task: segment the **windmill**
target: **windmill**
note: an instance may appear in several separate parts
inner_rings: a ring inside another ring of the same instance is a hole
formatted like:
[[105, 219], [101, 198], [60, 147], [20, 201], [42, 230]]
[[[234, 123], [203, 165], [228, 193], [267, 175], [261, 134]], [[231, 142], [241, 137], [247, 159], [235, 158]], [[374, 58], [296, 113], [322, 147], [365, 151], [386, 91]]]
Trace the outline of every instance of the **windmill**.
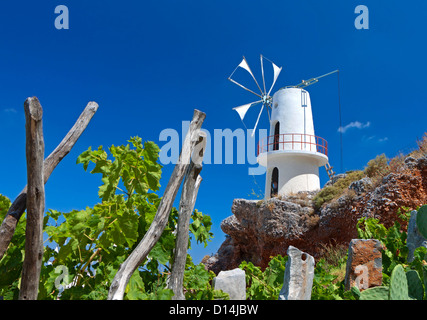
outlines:
[[[257, 96], [258, 100], [233, 108], [239, 115], [243, 123], [246, 114], [251, 107], [261, 105], [260, 110], [251, 135], [253, 136], [258, 125], [263, 109], [267, 109], [270, 126], [270, 135], [259, 142], [257, 160], [259, 164], [266, 167], [265, 197], [268, 198], [275, 195], [303, 191], [312, 191], [320, 189], [320, 181], [318, 168], [324, 166], [330, 179], [334, 176], [333, 168], [329, 165], [327, 141], [315, 135], [310, 97], [309, 93], [305, 88], [318, 82], [322, 78], [335, 73], [339, 73], [339, 69], [316, 77], [304, 80], [298, 84], [282, 87], [273, 94], [271, 93], [282, 68], [260, 54], [262, 81], [262, 88], [258, 82], [244, 57], [228, 79], [235, 84]], [[259, 93], [247, 88], [232, 78], [238, 68], [243, 68], [250, 74], [258, 88]], [[274, 73], [272, 86], [267, 91], [264, 74], [264, 60], [269, 61], [272, 65]], [[341, 110], [340, 112], [340, 126], [341, 124]]]
[[[311, 78], [308, 80], [302, 80], [299, 84], [292, 86], [287, 86], [283, 88], [302, 88], [302, 89], [307, 87], [318, 82], [320, 78], [322, 78], [330, 75], [336, 73], [339, 75], [339, 70], [335, 70], [317, 77]], [[328, 161], [325, 165], [325, 168], [329, 178], [331, 179], [334, 177], [335, 173], [332, 166], [331, 166]], [[306, 107], [307, 105], [305, 104], [306, 98], [305, 93], [302, 97], [302, 107]], [[342, 165], [342, 132], [340, 132], [341, 148], [341, 167]], [[341, 111], [340, 100], [339, 102], [339, 106], [340, 128], [341, 126]], [[305, 117], [305, 108], [304, 110], [304, 124], [306, 120]], [[339, 86], [338, 88], [338, 95], [339, 93]], [[305, 129], [305, 123], [304, 125], [304, 131]]]
[[[261, 71], [262, 74], [263, 90], [262, 90], [249, 66], [245, 57], [244, 56], [240, 64], [239, 64], [228, 78], [232, 82], [244, 89], [259, 97], [260, 99], [256, 101], [243, 105], [234, 108], [232, 109], [237, 111], [242, 121], [242, 122], [248, 110], [253, 106], [260, 104], [262, 104], [261, 108], [251, 135], [253, 137], [260, 118], [265, 107], [268, 113], [268, 108], [272, 109], [271, 108], [272, 102], [272, 98], [270, 94], [275, 83], [283, 67], [279, 67], [273, 63], [273, 62], [262, 55], [260, 55]], [[261, 94], [259, 94], [249, 89], [231, 78], [239, 67], [244, 69], [251, 75], [255, 82]], [[269, 90], [267, 92], [265, 83], [263, 61], [264, 59], [268, 61], [272, 64], [274, 73], [273, 82]]]

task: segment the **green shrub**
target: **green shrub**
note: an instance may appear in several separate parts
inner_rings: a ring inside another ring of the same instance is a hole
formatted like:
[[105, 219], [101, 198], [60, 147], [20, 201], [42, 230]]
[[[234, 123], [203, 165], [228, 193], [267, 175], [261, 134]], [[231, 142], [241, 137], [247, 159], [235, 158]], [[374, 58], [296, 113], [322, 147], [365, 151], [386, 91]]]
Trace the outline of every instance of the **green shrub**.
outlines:
[[245, 271], [247, 290], [247, 299], [252, 300], [277, 300], [283, 284], [285, 268], [288, 257], [279, 255], [271, 258], [267, 268], [263, 272], [260, 267], [256, 266], [251, 262], [244, 261], [240, 264], [239, 268]]
[[388, 158], [387, 158], [385, 154], [381, 154], [381, 155], [376, 156], [376, 158], [369, 161], [366, 168], [365, 168], [364, 172], [368, 177], [373, 178], [380, 178], [384, 176], [389, 172]]
[[345, 177], [337, 180], [333, 185], [341, 190], [347, 189], [352, 182], [362, 179], [364, 175], [363, 171], [358, 170], [356, 171], [349, 171]]
[[354, 300], [353, 294], [349, 291], [345, 291], [344, 280], [338, 281], [338, 275], [332, 270], [342, 269], [343, 265], [345, 268], [346, 260], [346, 256], [341, 260], [340, 260], [337, 266], [328, 265], [323, 258], [317, 261], [315, 266], [311, 300]]
[[361, 179], [364, 175], [363, 171], [352, 171], [348, 172], [346, 176], [337, 180], [332, 186], [328, 186], [322, 189], [313, 199], [314, 207], [318, 209], [325, 203], [329, 202], [336, 198], [337, 198], [343, 194], [348, 190], [349, 185], [353, 182]]
[[411, 156], [417, 159], [423, 157], [427, 156], [427, 131], [422, 138], [417, 140], [418, 149], [415, 150], [410, 153], [409, 156]]
[[337, 196], [340, 192], [340, 190], [332, 185], [333, 186], [328, 186], [323, 188], [313, 199], [314, 206], [317, 210], [318, 209], [325, 203], [329, 202], [330, 201]]

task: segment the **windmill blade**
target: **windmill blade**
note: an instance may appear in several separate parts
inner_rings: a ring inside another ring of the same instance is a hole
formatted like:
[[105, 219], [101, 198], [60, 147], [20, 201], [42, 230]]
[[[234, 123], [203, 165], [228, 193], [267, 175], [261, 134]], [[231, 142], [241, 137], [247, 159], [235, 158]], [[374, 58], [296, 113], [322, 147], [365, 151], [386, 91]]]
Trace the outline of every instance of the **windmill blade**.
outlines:
[[251, 134], [251, 137], [253, 137], [257, 126], [262, 112], [264, 107], [264, 104], [262, 104], [262, 107], [259, 114], [253, 130]]
[[274, 64], [274, 63], [270, 61], [272, 63], [274, 71], [274, 79], [272, 84], [267, 94], [270, 95], [270, 93], [280, 73], [282, 69], [282, 67], [279, 68], [279, 67]]
[[260, 87], [258, 83], [249, 66], [247, 62], [245, 57], [243, 55], [243, 59], [242, 61], [239, 65], [239, 67], [241, 67], [248, 71], [251, 75], [255, 82], [261, 93], [262, 94], [263, 92]]
[[242, 88], [252, 93], [261, 98], [262, 98], [262, 96], [247, 88], [234, 80], [229, 77], [228, 80], [229, 80]]
[[[255, 82], [257, 86], [261, 93], [262, 95], [263, 93], [256, 79], [247, 62], [245, 57], [243, 55], [243, 58], [241, 62], [236, 68], [233, 72], [229, 77], [229, 79], [230, 81], [233, 74], [234, 74], [237, 69], [238, 68], [240, 67], [246, 70], [251, 75]], [[253, 92], [252, 90], [251, 92]]]
[[249, 72], [253, 78], [255, 78], [246, 60], [244, 56], [243, 57], [243, 61], [242, 59], [241, 63], [237, 66], [243, 68]]
[[247, 104], [233, 108], [234, 111], [235, 109], [238, 113], [242, 121], [243, 121], [244, 118], [246, 113], [250, 107], [257, 104], [262, 102], [262, 100], [258, 100], [260, 101], [257, 101]]
[[266, 92], [265, 81], [264, 74], [263, 61], [263, 57], [264, 56], [260, 55], [261, 68], [262, 76], [264, 92], [265, 95]]

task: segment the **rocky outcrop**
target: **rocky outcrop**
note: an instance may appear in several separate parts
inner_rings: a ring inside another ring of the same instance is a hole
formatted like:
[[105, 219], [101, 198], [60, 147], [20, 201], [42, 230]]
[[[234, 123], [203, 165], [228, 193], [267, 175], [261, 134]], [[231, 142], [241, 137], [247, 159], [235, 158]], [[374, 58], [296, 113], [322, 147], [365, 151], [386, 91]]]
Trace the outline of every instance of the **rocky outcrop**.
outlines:
[[342, 196], [324, 205], [319, 210], [314, 210], [312, 200], [317, 192], [301, 193], [291, 196], [258, 201], [254, 200], [234, 199], [231, 210], [233, 215], [225, 219], [221, 224], [221, 228], [227, 236], [224, 242], [216, 254], [203, 261], [207, 267], [216, 273], [222, 270], [227, 270], [235, 268], [243, 261], [249, 261], [263, 268], [267, 266], [271, 256], [279, 254], [284, 255], [290, 245], [294, 246], [317, 258], [323, 244], [348, 244], [352, 239], [357, 238], [356, 223], [362, 217], [375, 217], [388, 228], [398, 218], [396, 214], [399, 208], [415, 209], [419, 206], [427, 203], [427, 157], [416, 159], [408, 157], [399, 169], [393, 171], [384, 177], [380, 183], [375, 183], [366, 177], [350, 184], [348, 192], [344, 192]]

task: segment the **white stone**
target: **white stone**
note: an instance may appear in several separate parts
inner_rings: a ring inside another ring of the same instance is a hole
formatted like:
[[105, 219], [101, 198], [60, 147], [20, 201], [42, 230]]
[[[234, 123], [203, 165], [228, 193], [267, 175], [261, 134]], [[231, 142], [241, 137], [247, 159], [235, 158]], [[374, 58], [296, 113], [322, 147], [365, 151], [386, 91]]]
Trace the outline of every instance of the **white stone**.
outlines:
[[417, 211], [415, 210], [410, 213], [412, 214], [411, 215], [410, 220], [408, 224], [407, 237], [408, 256], [407, 258], [408, 262], [412, 262], [414, 258], [414, 252], [416, 248], [423, 246], [427, 248], [427, 239], [424, 238], [420, 233], [416, 224]]
[[311, 300], [311, 294], [314, 276], [314, 269], [315, 261], [312, 256], [290, 245], [287, 251], [288, 259], [285, 268], [284, 283], [279, 295], [279, 300]]
[[214, 290], [221, 290], [224, 292], [229, 294], [230, 300], [246, 300], [246, 288], [245, 271], [238, 268], [232, 270], [224, 271], [219, 272], [218, 276], [214, 278], [213, 283], [214, 281]]

